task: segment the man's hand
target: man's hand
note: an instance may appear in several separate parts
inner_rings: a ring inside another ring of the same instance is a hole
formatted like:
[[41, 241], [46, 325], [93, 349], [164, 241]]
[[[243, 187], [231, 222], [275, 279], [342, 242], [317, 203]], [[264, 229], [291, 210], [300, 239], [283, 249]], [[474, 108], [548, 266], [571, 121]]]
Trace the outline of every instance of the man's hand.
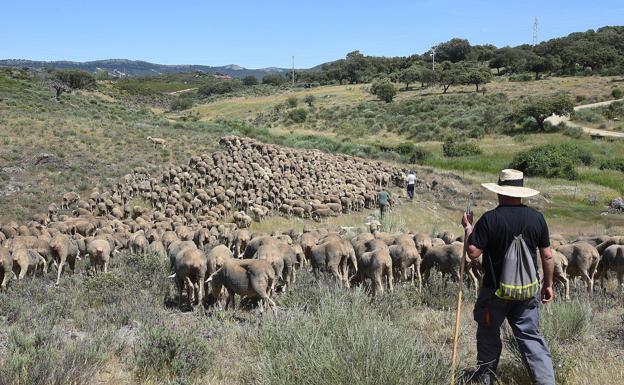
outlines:
[[548, 286], [544, 285], [541, 290], [541, 300], [542, 304], [546, 304], [552, 301], [554, 297], [554, 292], [552, 286]]
[[474, 214], [471, 212], [468, 213], [464, 212], [461, 223], [464, 228], [467, 228], [468, 226], [472, 226]]

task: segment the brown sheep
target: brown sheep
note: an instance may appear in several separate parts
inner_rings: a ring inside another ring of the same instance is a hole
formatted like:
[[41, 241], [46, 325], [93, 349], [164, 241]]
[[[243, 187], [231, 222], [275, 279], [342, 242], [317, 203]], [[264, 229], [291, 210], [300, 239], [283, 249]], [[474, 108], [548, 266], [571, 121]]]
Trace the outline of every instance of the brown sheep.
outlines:
[[111, 246], [109, 242], [105, 240], [101, 239], [88, 239], [87, 242], [87, 253], [89, 257], [90, 262], [93, 273], [97, 273], [98, 268], [105, 273], [107, 272], [108, 264], [110, 260], [111, 254]]
[[[439, 245], [431, 247], [424, 256], [421, 265], [421, 272], [423, 275], [423, 283], [427, 282], [432, 268], [437, 267], [438, 271], [444, 274], [450, 274], [453, 280], [459, 281], [460, 277], [460, 264], [462, 260], [464, 245], [459, 242], [455, 242], [449, 245]], [[479, 285], [478, 280], [473, 271], [471, 261], [464, 259], [463, 262], [465, 266], [464, 272], [470, 277], [477, 291]]]
[[624, 245], [612, 245], [605, 249], [601, 256], [601, 259], [598, 268], [597, 274], [601, 282], [601, 286], [604, 291], [605, 285], [605, 281], [608, 277], [608, 272], [612, 271], [616, 273], [617, 278], [620, 289], [624, 291]]
[[65, 262], [74, 273], [75, 269], [75, 265], [79, 252], [76, 243], [66, 235], [60, 234], [53, 238], [50, 243], [50, 247], [52, 251], [53, 257], [58, 269], [56, 284], [60, 285], [60, 279]]
[[392, 259], [392, 265], [396, 280], [407, 280], [407, 270], [411, 268], [411, 282], [413, 286], [415, 283], [415, 275], [418, 275], [419, 287], [420, 291], [422, 288], [422, 276], [420, 272], [421, 257], [412, 240], [412, 244], [406, 243], [401, 243], [389, 246], [389, 252]]
[[229, 259], [233, 258], [233, 254], [227, 246], [223, 245], [217, 245], [209, 251], [206, 255], [207, 267], [207, 271], [206, 275], [209, 276], [213, 274]]
[[211, 296], [215, 299], [218, 305], [222, 289], [224, 286], [228, 294], [225, 307], [227, 310], [230, 306], [236, 307], [235, 295], [237, 294], [243, 297], [259, 298], [263, 301], [260, 304], [260, 312], [264, 312], [262, 304], [265, 303], [276, 313], [276, 305], [270, 297], [276, 280], [275, 273], [270, 263], [264, 260], [246, 260], [230, 259], [216, 272], [209, 277], [206, 281], [211, 283]]
[[342, 286], [346, 287], [350, 287], [348, 264], [351, 263], [354, 270], [357, 271], [357, 262], [353, 248], [349, 242], [341, 239], [330, 239], [323, 243], [311, 247], [308, 256], [313, 271], [318, 280], [321, 271], [325, 271], [331, 273]]
[[12, 252], [13, 264], [13, 271], [16, 276], [18, 281], [24, 278], [28, 272], [34, 275], [40, 267], [43, 275], [47, 269], [47, 264], [44, 258], [34, 250], [23, 247], [20, 247]]
[[559, 246], [559, 247], [555, 249], [566, 257], [568, 261], [568, 267], [567, 271], [568, 277], [572, 279], [578, 276], [585, 282], [587, 289], [590, 293], [593, 292], [594, 279], [599, 261], [600, 261], [600, 256], [597, 249], [589, 243], [583, 242], [576, 243]]
[[390, 292], [393, 292], [392, 258], [387, 247], [385, 248], [378, 248], [373, 251], [365, 252], [357, 256], [357, 261], [358, 269], [353, 282], [361, 282], [365, 279], [370, 278], [372, 282], [372, 295], [374, 296], [378, 293], [383, 294], [384, 278]]
[[178, 302], [179, 307], [182, 308], [182, 293], [186, 285], [187, 293], [187, 300], [190, 307], [194, 297], [198, 304], [202, 304], [204, 296], [204, 283], [207, 267], [206, 258], [203, 252], [196, 248], [188, 248], [179, 252], [174, 261], [174, 273], [169, 278], [175, 278], [179, 293]]
[[0, 292], [7, 290], [7, 285], [12, 275], [13, 267], [13, 259], [12, 255], [9, 251], [9, 249], [3, 246], [0, 246], [0, 278], [1, 276]]

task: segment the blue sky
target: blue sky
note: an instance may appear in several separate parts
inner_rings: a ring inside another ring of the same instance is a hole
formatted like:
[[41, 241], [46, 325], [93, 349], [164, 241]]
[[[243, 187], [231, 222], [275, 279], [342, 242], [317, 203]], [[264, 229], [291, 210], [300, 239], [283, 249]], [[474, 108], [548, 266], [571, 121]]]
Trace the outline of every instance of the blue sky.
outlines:
[[252, 68], [275, 66], [290, 67], [290, 55], [295, 55], [296, 67], [302, 68], [343, 57], [347, 52], [358, 49], [366, 55], [394, 56], [425, 52], [432, 44], [456, 37], [468, 38], [472, 44], [492, 43], [498, 46], [531, 43], [534, 16], [539, 18], [541, 40], [608, 25], [624, 25], [624, 0], [529, 0], [491, 1], [454, 0], [370, 1], [366, 0], [330, 1], [211, 1], [107, 0], [103, 1], [29, 0], [3, 0], [1, 8], [3, 16], [0, 26], [0, 58], [21, 58], [37, 60], [67, 60], [82, 61], [111, 58], [137, 59], [166, 64], [190, 64], [223, 65], [233, 63]]

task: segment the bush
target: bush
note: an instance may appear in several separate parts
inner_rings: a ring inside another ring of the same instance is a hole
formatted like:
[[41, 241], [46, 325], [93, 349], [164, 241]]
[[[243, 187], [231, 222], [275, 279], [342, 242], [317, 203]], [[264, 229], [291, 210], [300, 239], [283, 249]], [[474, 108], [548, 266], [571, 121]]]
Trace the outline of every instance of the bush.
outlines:
[[[254, 371], [258, 377], [256, 383], [271, 384], [289, 384], [300, 383], [303, 377], [307, 385], [326, 384], [439, 384], [447, 382], [448, 366], [446, 350], [422, 345], [422, 337], [417, 331], [397, 327], [391, 318], [382, 311], [371, 309], [369, 296], [361, 289], [348, 291], [336, 290], [326, 286], [321, 286], [300, 303], [287, 303], [289, 314], [260, 324], [258, 330], [249, 335], [253, 350], [261, 353]], [[387, 297], [385, 303], [392, 303]]]
[[231, 80], [222, 80], [220, 81], [212, 81], [202, 86], [198, 89], [198, 93], [206, 96], [219, 95], [230, 93], [234, 91], [234, 82]]
[[585, 108], [587, 109], [581, 109], [574, 112], [574, 120], [587, 122], [592, 123], [598, 123], [604, 120], [603, 116], [598, 109]]
[[457, 157], [477, 155], [481, 154], [482, 150], [475, 143], [469, 142], [459, 142], [452, 138], [449, 138], [444, 142], [443, 147], [443, 152], [444, 156], [449, 157]]
[[395, 95], [399, 92], [396, 87], [390, 80], [386, 79], [382, 79], [374, 82], [373, 83], [370, 90], [370, 93], [376, 96], [381, 100], [387, 103], [391, 103]]
[[623, 97], [624, 95], [624, 91], [618, 88], [614, 88], [611, 93], [612, 97], [615, 99], [619, 99]]
[[286, 103], [289, 108], [293, 108], [297, 107], [298, 103], [298, 99], [295, 96], [291, 96], [286, 99]]
[[277, 74], [267, 74], [269, 75], [265, 75], [262, 79], [262, 84], [266, 84], [275, 86], [279, 86], [283, 85], [286, 81], [286, 79], [284, 76]]
[[616, 170], [622, 172], [624, 172], [624, 158], [609, 158], [611, 159], [604, 160], [600, 166], [601, 171], [602, 170]]
[[254, 76], [252, 75], [251, 75], [244, 77], [242, 80], [243, 85], [248, 86], [253, 86], [259, 84], [259, 83], [258, 79]]
[[567, 127], [563, 130], [562, 134], [575, 139], [579, 139], [583, 137], [584, 133], [583, 129], [575, 126], [576, 127]]
[[393, 151], [401, 155], [405, 159], [406, 159], [411, 163], [416, 163], [427, 159], [432, 155], [429, 151], [421, 147], [416, 146], [411, 142], [404, 142], [394, 147]]
[[570, 143], [562, 144], [550, 144], [538, 146], [516, 154], [509, 167], [523, 171], [527, 176], [541, 176], [551, 178], [557, 177], [567, 179], [577, 179], [576, 165], [587, 165], [591, 164], [593, 159], [591, 154], [577, 145]]
[[513, 75], [508, 79], [511, 81], [531, 81], [535, 78], [534, 77], [532, 74], [526, 73], [520, 73], [522, 74], [517, 74]]
[[306, 121], [307, 115], [308, 114], [307, 110], [306, 110], [302, 108], [296, 108], [298, 109], [289, 110], [287, 115], [289, 119], [295, 123], [302, 123]]
[[93, 89], [96, 85], [96, 81], [95, 77], [91, 74], [87, 72], [80, 70], [59, 70], [54, 73], [56, 78], [60, 81], [65, 84], [72, 89]]
[[171, 102], [170, 109], [173, 111], [178, 111], [185, 110], [191, 108], [193, 104], [193, 100], [191, 98], [187, 97], [178, 97]]
[[312, 107], [316, 99], [314, 95], [311, 94], [307, 94], [303, 99], [304, 103], [305, 103], [310, 107]]
[[138, 374], [143, 378], [156, 377], [191, 379], [210, 370], [213, 352], [207, 340], [193, 333], [187, 333], [181, 329], [174, 330], [161, 326], [154, 326], [147, 329], [143, 334], [143, 338], [139, 339], [135, 357]]

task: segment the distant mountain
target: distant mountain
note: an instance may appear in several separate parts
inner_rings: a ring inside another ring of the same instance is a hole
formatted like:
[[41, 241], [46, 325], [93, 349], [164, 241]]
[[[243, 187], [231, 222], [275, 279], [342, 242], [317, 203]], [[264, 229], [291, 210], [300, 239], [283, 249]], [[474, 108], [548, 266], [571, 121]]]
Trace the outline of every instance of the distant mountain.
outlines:
[[200, 71], [213, 74], [218, 73], [228, 75], [232, 77], [241, 78], [252, 75], [260, 79], [268, 73], [286, 73], [290, 71], [289, 69], [273, 67], [258, 69], [249, 69], [233, 64], [222, 66], [186, 65], [164, 65], [141, 61], [122, 59], [113, 59], [84, 62], [62, 61], [36, 61], [17, 59], [7, 59], [5, 60], [0, 60], [0, 67], [25, 67], [39, 69], [51, 68], [56, 69], [78, 69], [94, 73], [99, 70], [104, 70], [109, 72], [113, 76], [144, 76], [188, 72]]

